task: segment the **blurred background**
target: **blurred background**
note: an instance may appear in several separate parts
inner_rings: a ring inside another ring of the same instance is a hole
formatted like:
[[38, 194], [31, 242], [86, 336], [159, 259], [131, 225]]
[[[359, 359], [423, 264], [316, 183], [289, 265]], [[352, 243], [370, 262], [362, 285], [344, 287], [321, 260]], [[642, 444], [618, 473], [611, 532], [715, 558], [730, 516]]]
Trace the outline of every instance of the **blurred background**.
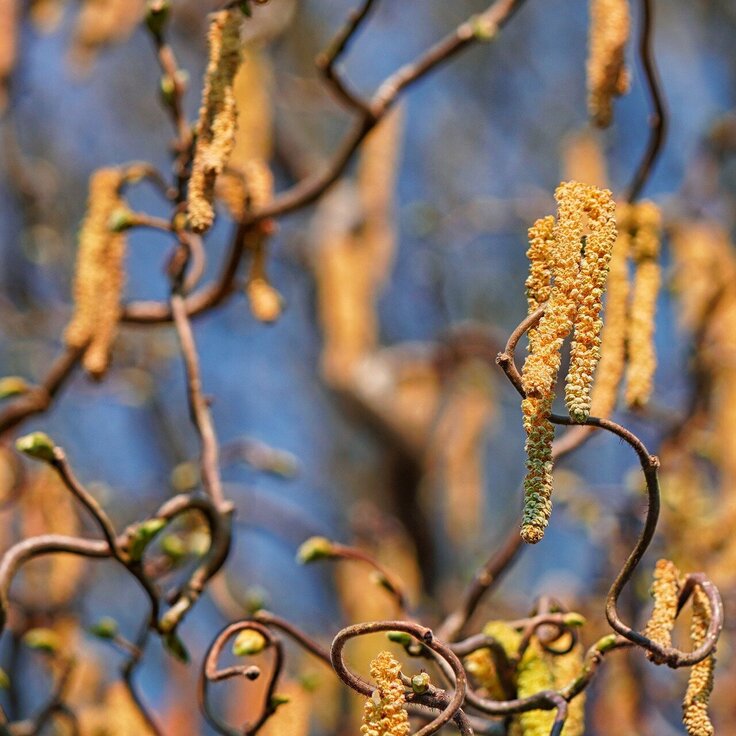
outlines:
[[[518, 524], [525, 444], [517, 395], [492, 360], [525, 311], [526, 231], [535, 219], [554, 212], [553, 189], [565, 177], [626, 189], [647, 143], [649, 107], [631, 48], [632, 91], [615, 103], [614, 125], [603, 133], [588, 127], [586, 107], [587, 6], [583, 0], [528, 1], [493, 43], [477, 45], [414, 86], [336, 186], [316, 205], [282, 218], [268, 251], [268, 277], [283, 298], [283, 313], [272, 326], [254, 319], [242, 288], [220, 307], [194, 320], [204, 383], [221, 443], [223, 479], [237, 510], [235, 545], [223, 576], [181, 627], [194, 664], [181, 666], [152, 642], [137, 676], [139, 688], [169, 734], [210, 733], [198, 718], [194, 694], [198, 663], [221, 625], [262, 604], [326, 642], [346, 623], [393, 616], [393, 603], [357, 563], [299, 567], [294, 554], [306, 537], [321, 535], [368, 549], [404, 579], [423, 621], [436, 622], [450, 610], [475, 570]], [[655, 53], [669, 114], [669, 137], [644, 194], [665, 213], [664, 285], [657, 308], [657, 369], [654, 401], [645, 411], [616, 415], [663, 458], [663, 514], [659, 537], [624, 605], [630, 621], [646, 622], [651, 568], [659, 555], [673, 559], [685, 570], [706, 570], [723, 590], [728, 615], [734, 600], [736, 484], [736, 260], [731, 240], [736, 222], [736, 6], [729, 0], [657, 2]], [[160, 74], [150, 36], [141, 25], [145, 2], [1, 1], [0, 6], [0, 137], [0, 374], [39, 382], [58, 353], [69, 316], [77, 231], [86, 206], [88, 176], [99, 167], [143, 160], [169, 172], [171, 127], [158, 98]], [[75, 373], [49, 411], [26, 422], [22, 430], [43, 429], [64, 447], [77, 473], [107, 508], [119, 529], [151, 512], [169, 495], [197, 487], [197, 436], [189, 421], [183, 370], [172, 327], [122, 327], [103, 383]], [[551, 595], [587, 616], [586, 644], [607, 631], [601, 600], [638, 532], [643, 501], [639, 469], [630, 450], [610, 436], [596, 436], [557, 466], [555, 508], [545, 540], [523, 551], [474, 621], [527, 615], [539, 595]], [[313, 61], [354, 4], [343, 0], [271, 0], [244, 27], [248, 51], [238, 95], [260, 155], [270, 160], [279, 190], [326, 164], [351, 120], [319, 79]], [[80, 709], [124, 723], [126, 704], [115, 685], [121, 655], [84, 631], [102, 616], [112, 616], [131, 638], [145, 615], [143, 595], [113, 564], [60, 557], [28, 566], [12, 588], [26, 619], [16, 624], [59, 626], [81, 662], [71, 697]], [[613, 655], [591, 691], [587, 734], [679, 734], [685, 674], [656, 668], [637, 652]], [[356, 88], [368, 94], [389, 74], [485, 5], [478, 0], [382, 3], [350, 49], [343, 68]], [[8, 434], [0, 465], [2, 547], [47, 530], [79, 534], [89, 526], [49, 474], [18, 463]], [[311, 734], [358, 732], [360, 698], [338, 694], [328, 672], [294, 652], [288, 675], [293, 730], [296, 709], [312, 710]], [[29, 717], [46, 699], [54, 673], [16, 637], [4, 636], [0, 660], [13, 682], [0, 698], [17, 717]], [[206, 2], [174, 0], [169, 39], [189, 79], [186, 116], [196, 119], [206, 52]], [[129, 235], [126, 299], [166, 299], [168, 241], [158, 232], [137, 229]], [[713, 715], [722, 734], [736, 722], [732, 638], [728, 630], [719, 648]], [[171, 531], [156, 554], [181, 557], [185, 568], [207, 542], [194, 519]], [[206, 239], [207, 279], [215, 277], [231, 236], [231, 220], [225, 206]], [[247, 714], [244, 685], [222, 685], [215, 698], [233, 723]], [[133, 209], [166, 217], [166, 204], [152, 186], [140, 184], [127, 197]], [[262, 733], [291, 734], [276, 718]], [[109, 733], [141, 733], [134, 721]]]

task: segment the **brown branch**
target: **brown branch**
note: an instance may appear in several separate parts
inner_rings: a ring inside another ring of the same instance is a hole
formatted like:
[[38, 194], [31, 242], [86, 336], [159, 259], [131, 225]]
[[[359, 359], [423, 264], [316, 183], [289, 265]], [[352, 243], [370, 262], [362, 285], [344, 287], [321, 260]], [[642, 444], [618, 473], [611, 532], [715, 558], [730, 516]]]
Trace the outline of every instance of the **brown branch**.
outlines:
[[641, 14], [639, 36], [638, 55], [644, 71], [647, 90], [652, 108], [649, 121], [649, 140], [641, 161], [635, 173], [626, 195], [626, 202], [632, 202], [636, 200], [650, 177], [654, 166], [665, 142], [667, 127], [667, 113], [660, 81], [654, 57], [653, 46], [654, 18], [654, 0], [640, 0]]

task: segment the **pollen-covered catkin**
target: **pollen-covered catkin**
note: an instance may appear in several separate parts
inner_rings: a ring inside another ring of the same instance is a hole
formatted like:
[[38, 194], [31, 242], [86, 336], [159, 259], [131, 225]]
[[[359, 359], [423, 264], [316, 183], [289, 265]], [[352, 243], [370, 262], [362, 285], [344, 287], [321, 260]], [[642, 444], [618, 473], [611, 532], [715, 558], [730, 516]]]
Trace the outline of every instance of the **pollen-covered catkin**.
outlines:
[[577, 310], [574, 321], [574, 335], [571, 346], [570, 362], [566, 383], [566, 404], [571, 418], [579, 422], [585, 421], [590, 414], [593, 376], [599, 361], [602, 323], [600, 316], [611, 254], [616, 237], [615, 204], [609, 190], [586, 187], [584, 191], [584, 210], [587, 215], [589, 232], [586, 237], [576, 293]]
[[[552, 255], [555, 250], [554, 227], [555, 221], [553, 216], [549, 216], [537, 220], [528, 232], [529, 244], [527, 255], [530, 265], [529, 274], [525, 283], [528, 308], [528, 314], [532, 314], [543, 304], [549, 300], [552, 289]], [[534, 343], [537, 332], [535, 327], [528, 331], [527, 336], [530, 344], [529, 352], [534, 352], [535, 347]]]
[[216, 12], [212, 17], [208, 34], [209, 56], [197, 129], [197, 134], [188, 193], [188, 215], [191, 227], [198, 234], [210, 228], [214, 220], [214, 190], [216, 178], [223, 170], [234, 147], [237, 122], [237, 111], [233, 82], [241, 60], [240, 32], [242, 13], [238, 8]]
[[588, 108], [594, 123], [600, 127], [608, 127], [612, 118], [612, 106], [614, 97], [624, 95], [629, 90], [629, 75], [625, 62], [625, 50], [630, 31], [630, 16], [628, 0], [590, 0], [590, 17], [589, 50], [587, 66], [588, 88]]
[[80, 229], [74, 287], [74, 314], [65, 332], [64, 340], [69, 347], [84, 349], [83, 364], [86, 370], [96, 377], [103, 375], [109, 364], [110, 348], [115, 337], [120, 314], [120, 301], [124, 283], [124, 260], [126, 248], [126, 238], [123, 233], [111, 231], [109, 223], [111, 215], [125, 204], [119, 193], [120, 188], [125, 179], [125, 172], [115, 168], [104, 168], [96, 171], [90, 179], [87, 213]]
[[527, 457], [526, 465], [527, 471], [524, 481], [524, 500], [521, 533], [522, 539], [529, 544], [535, 544], [542, 540], [551, 515], [552, 477], [552, 444], [554, 437], [554, 428], [548, 418], [552, 405], [552, 393], [543, 399], [528, 397], [522, 401], [523, 422], [527, 437], [525, 448]]
[[372, 696], [368, 698], [364, 706], [363, 723], [359, 732], [365, 736], [408, 736], [410, 729], [408, 714], [405, 708], [405, 700], [404, 689], [400, 676], [401, 665], [389, 652], [385, 651], [378, 654], [371, 663], [370, 674], [377, 686]]
[[605, 305], [603, 327], [601, 335], [601, 354], [591, 394], [591, 411], [595, 416], [607, 418], [615, 408], [619, 387], [623, 376], [626, 359], [626, 341], [629, 291], [628, 264], [631, 241], [629, 230], [629, 205], [622, 203], [617, 206], [617, 217], [618, 233], [611, 256], [607, 286], [607, 300]]
[[[671, 647], [671, 634], [675, 623], [680, 587], [679, 581], [680, 575], [678, 569], [670, 560], [660, 559], [656, 564], [651, 592], [654, 602], [652, 614], [644, 630], [644, 634], [656, 643], [663, 647]], [[647, 651], [647, 656], [652, 659], [652, 655]]]
[[554, 281], [545, 312], [538, 324], [533, 350], [527, 357], [522, 371], [523, 386], [528, 396], [542, 398], [549, 395], [553, 390], [561, 362], [560, 351], [563, 342], [572, 329], [576, 306], [576, 291], [580, 264], [581, 238], [583, 234], [584, 216], [581, 200], [585, 187], [577, 182], [567, 182], [559, 185], [555, 193], [558, 206], [558, 216], [553, 232], [555, 244], [554, 251], [551, 255]]
[[636, 205], [635, 228], [632, 240], [633, 257], [636, 265], [632, 294], [628, 338], [628, 351], [627, 382], [625, 396], [627, 405], [631, 408], [641, 407], [647, 404], [652, 391], [654, 373], [656, 366], [656, 355], [654, 343], [654, 325], [657, 299], [661, 278], [661, 271], [658, 261], [660, 244], [661, 216], [656, 204], [645, 201]]
[[[713, 725], [708, 714], [708, 704], [713, 685], [715, 658], [711, 653], [708, 657], [691, 668], [687, 690], [683, 702], [683, 721], [689, 736], [711, 736], [715, 733]], [[693, 593], [693, 612], [690, 632], [693, 649], [701, 646], [705, 640], [712, 612], [706, 595], [698, 586]]]

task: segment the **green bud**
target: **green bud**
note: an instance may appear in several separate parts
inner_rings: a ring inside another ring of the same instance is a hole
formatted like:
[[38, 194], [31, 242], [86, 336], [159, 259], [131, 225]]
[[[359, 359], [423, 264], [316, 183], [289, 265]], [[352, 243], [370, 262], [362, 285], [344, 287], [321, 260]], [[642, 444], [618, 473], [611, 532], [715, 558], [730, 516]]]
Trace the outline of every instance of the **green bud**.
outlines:
[[299, 679], [299, 683], [306, 692], [313, 693], [318, 689], [321, 681], [321, 679], [318, 674], [311, 672], [302, 675]]
[[177, 563], [187, 555], [187, 548], [181, 537], [175, 534], [166, 534], [161, 540], [161, 548], [163, 552], [173, 563]]
[[498, 26], [481, 15], [475, 15], [470, 21], [474, 37], [478, 40], [488, 42], [494, 39], [498, 32]]
[[174, 657], [183, 663], [188, 664], [190, 660], [190, 657], [187, 649], [179, 637], [174, 632], [170, 632], [162, 638], [163, 644], [166, 650]]
[[16, 439], [15, 445], [17, 450], [34, 459], [46, 462], [50, 462], [54, 461], [55, 457], [54, 453], [55, 445], [52, 439], [46, 434], [42, 432], [35, 432]]
[[118, 624], [116, 620], [110, 617], [103, 617], [91, 626], [88, 629], [90, 633], [99, 638], [109, 640], [114, 638], [118, 632]]
[[238, 6], [242, 13], [247, 17], [252, 17], [252, 11], [249, 0], [241, 0]]
[[28, 392], [31, 387], [22, 377], [14, 376], [9, 376], [0, 378], [0, 400], [24, 394]]
[[171, 106], [175, 100], [176, 87], [174, 79], [169, 74], [164, 74], [160, 80], [160, 86], [159, 90], [161, 95], [161, 99], [166, 105]]
[[274, 694], [270, 700], [270, 707], [272, 711], [275, 710], [282, 705], [289, 703], [291, 699], [289, 696], [280, 694]]
[[422, 672], [412, 677], [411, 681], [412, 689], [416, 694], [423, 694], [428, 690], [430, 683], [430, 676], [427, 672]]
[[127, 208], [121, 207], [114, 210], [111, 214], [108, 220], [108, 228], [110, 231], [118, 233], [123, 232], [135, 225], [135, 215]]
[[167, 525], [167, 521], [160, 519], [149, 519], [133, 527], [133, 531], [130, 537], [128, 551], [131, 560], [138, 561], [141, 559], [146, 548], [156, 535]]
[[149, 0], [145, 20], [146, 25], [149, 30], [156, 38], [160, 38], [162, 34], [169, 17], [170, 11], [170, 3], [166, 0]]
[[585, 617], [578, 613], [574, 612], [570, 612], [564, 616], [563, 620], [565, 625], [571, 627], [579, 627], [583, 626], [586, 622]]
[[267, 645], [267, 639], [259, 632], [252, 629], [245, 629], [238, 634], [233, 642], [232, 651], [234, 655], [239, 657], [255, 655], [263, 651]]
[[406, 647], [412, 644], [414, 640], [408, 633], [392, 631], [386, 634], [389, 641], [399, 644], [402, 646]]
[[308, 539], [299, 547], [296, 557], [297, 561], [301, 564], [305, 564], [324, 559], [328, 559], [333, 557], [333, 543], [325, 537], [315, 536]]
[[56, 654], [61, 648], [61, 639], [55, 631], [47, 628], [35, 628], [26, 632], [23, 638], [24, 644], [30, 648], [39, 651], [49, 654]]

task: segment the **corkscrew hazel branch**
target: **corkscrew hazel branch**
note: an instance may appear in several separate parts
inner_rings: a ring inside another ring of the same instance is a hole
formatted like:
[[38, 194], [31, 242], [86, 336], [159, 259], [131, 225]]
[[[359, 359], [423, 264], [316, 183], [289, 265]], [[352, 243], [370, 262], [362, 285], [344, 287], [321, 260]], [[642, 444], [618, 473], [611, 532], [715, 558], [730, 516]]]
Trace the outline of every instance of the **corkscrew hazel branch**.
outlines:
[[[351, 672], [345, 663], [342, 650], [350, 639], [372, 633], [397, 631], [406, 633], [436, 654], [438, 658], [444, 661], [453, 674], [455, 691], [444, 706], [442, 711], [429, 723], [416, 732], [415, 736], [429, 736], [454, 719], [455, 715], [461, 710], [467, 690], [467, 677], [461, 662], [449, 647], [436, 638], [431, 630], [419, 624], [405, 621], [382, 621], [357, 624], [345, 628], [338, 633], [331, 646], [331, 661], [335, 671], [342, 681], [352, 689], [365, 697], [371, 697], [374, 689], [367, 681]], [[439, 703], [433, 692], [414, 696], [413, 702], [435, 708]]]
[[[643, 442], [628, 429], [608, 419], [588, 417], [584, 425], [607, 430], [624, 440], [635, 452], [639, 460], [645, 480], [648, 498], [648, 503], [645, 524], [635, 545], [613, 583], [606, 599], [606, 615], [610, 625], [620, 635], [651, 653], [656, 661], [665, 663], [674, 668], [692, 666], [707, 657], [714, 649], [723, 626], [723, 605], [717, 588], [704, 576], [702, 586], [712, 608], [712, 615], [703, 644], [689, 654], [673, 647], [663, 647], [630, 627], [622, 621], [618, 613], [617, 602], [622, 591], [631, 578], [652, 541], [657, 525], [660, 506], [660, 495], [658, 477], [659, 459], [650, 453]], [[523, 398], [525, 394], [520, 375], [514, 361], [515, 348], [524, 333], [536, 324], [544, 312], [544, 306], [527, 317], [512, 331], [505, 349], [497, 358], [497, 362], [504, 371], [512, 384]], [[566, 416], [551, 414], [550, 421], [555, 424], [566, 425], [579, 424]]]

